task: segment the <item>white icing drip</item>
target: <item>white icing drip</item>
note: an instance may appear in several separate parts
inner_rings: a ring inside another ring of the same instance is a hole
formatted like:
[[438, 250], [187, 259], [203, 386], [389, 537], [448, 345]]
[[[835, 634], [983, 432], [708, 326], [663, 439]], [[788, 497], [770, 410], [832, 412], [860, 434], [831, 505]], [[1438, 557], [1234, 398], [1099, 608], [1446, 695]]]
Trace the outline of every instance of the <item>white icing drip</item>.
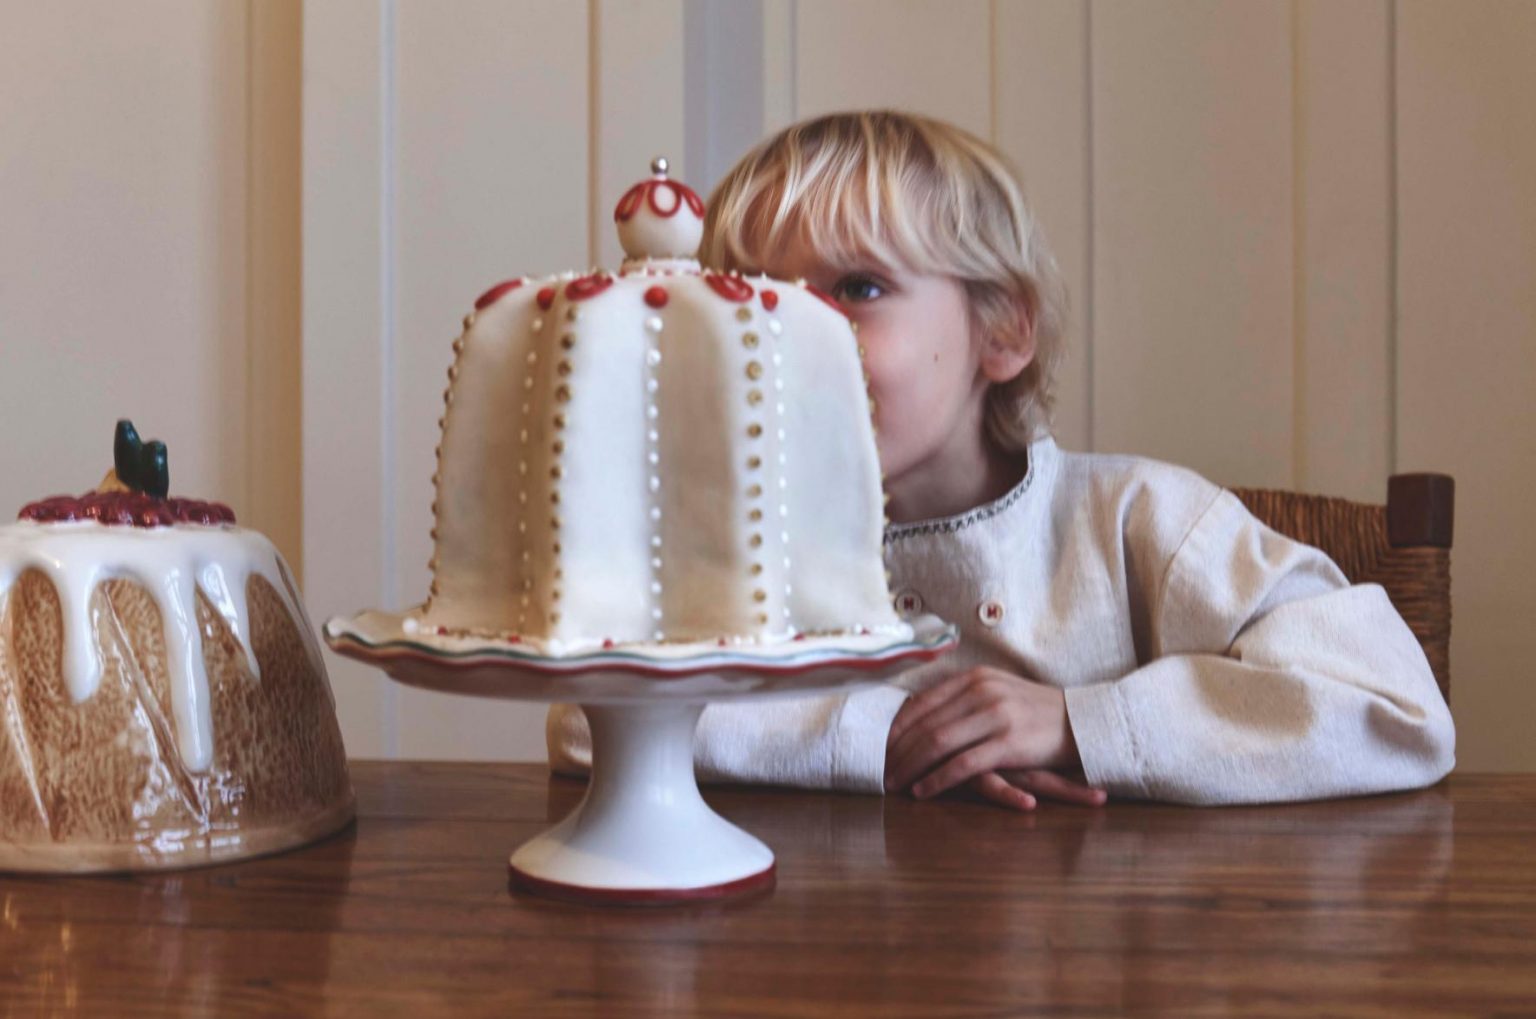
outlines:
[[90, 603], [98, 584], [111, 579], [131, 579], [142, 585], [155, 601], [163, 621], [173, 712], [181, 756], [187, 769], [198, 773], [211, 766], [213, 753], [210, 693], [196, 613], [196, 592], [200, 588], [229, 626], [255, 676], [260, 676], [252, 645], [246, 587], [252, 575], [266, 578], [299, 626], [311, 664], [323, 675], [318, 648], [307, 628], [306, 617], [286, 581], [276, 549], [259, 533], [235, 527], [189, 525], [155, 528], [110, 527], [91, 522], [41, 524], [26, 520], [0, 528], [0, 598], [6, 597], [17, 579], [31, 568], [41, 570], [55, 587], [62, 610], [64, 681], [75, 703], [87, 701], [99, 687], [104, 667], [99, 641], [91, 625]]

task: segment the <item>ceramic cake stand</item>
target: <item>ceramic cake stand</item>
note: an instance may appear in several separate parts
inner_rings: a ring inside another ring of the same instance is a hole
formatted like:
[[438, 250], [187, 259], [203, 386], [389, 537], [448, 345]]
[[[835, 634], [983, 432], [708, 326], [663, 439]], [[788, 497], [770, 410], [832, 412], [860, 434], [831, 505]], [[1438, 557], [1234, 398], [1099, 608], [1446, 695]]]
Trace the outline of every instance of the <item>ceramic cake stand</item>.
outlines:
[[772, 887], [775, 859], [766, 844], [714, 813], [700, 795], [693, 764], [694, 730], [707, 702], [841, 691], [864, 685], [932, 659], [956, 645], [955, 629], [930, 615], [913, 620], [913, 638], [899, 641], [873, 635], [803, 639], [776, 646], [632, 645], [575, 656], [546, 657], [509, 643], [421, 633], [409, 617], [366, 611], [351, 619], [332, 619], [325, 627], [326, 640], [336, 652], [377, 666], [399, 682], [429, 690], [519, 700], [582, 704], [592, 732], [592, 773], [585, 797], [568, 818], [518, 848], [511, 856], [511, 875], [518, 887], [538, 893], [605, 903], [654, 904], [725, 897]]

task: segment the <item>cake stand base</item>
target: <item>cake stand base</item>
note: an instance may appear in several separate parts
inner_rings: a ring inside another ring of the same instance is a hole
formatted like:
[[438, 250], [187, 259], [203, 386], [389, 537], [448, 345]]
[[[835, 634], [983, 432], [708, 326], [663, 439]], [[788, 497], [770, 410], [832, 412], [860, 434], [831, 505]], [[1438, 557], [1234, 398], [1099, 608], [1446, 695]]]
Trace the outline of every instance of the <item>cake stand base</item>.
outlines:
[[606, 904], [659, 905], [732, 897], [772, 888], [775, 872], [773, 854], [764, 843], [716, 814], [702, 798], [695, 778], [693, 756], [694, 731], [705, 704], [700, 702], [664, 701], [650, 703], [583, 705], [592, 735], [592, 776], [584, 798], [564, 821], [521, 846], [510, 858], [512, 885], [535, 894]]

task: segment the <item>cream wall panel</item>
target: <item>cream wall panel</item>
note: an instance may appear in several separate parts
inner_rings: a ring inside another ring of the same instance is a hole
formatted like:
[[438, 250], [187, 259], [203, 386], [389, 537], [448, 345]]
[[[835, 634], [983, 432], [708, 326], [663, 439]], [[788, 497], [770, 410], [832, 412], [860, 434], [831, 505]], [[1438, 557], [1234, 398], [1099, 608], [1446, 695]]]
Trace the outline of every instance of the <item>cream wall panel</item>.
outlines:
[[995, 142], [1021, 172], [1027, 201], [1044, 229], [1069, 293], [1067, 356], [1058, 376], [1055, 434], [1064, 449], [1092, 449], [1091, 412], [1092, 316], [1090, 191], [1088, 6], [1076, 0], [1043, 0], [1029, 4], [997, 3], [992, 47], [995, 71]]
[[684, 111], [684, 6], [682, 0], [648, 0], [640, 5], [628, 0], [602, 0], [594, 5], [596, 102], [592, 106], [591, 163], [595, 188], [591, 194], [589, 262], [616, 270], [624, 257], [611, 211], [628, 188], [650, 174], [651, 159], [662, 154], [670, 160], [670, 175], [702, 191], [711, 183], [696, 178], [685, 157]]
[[1399, 217], [1398, 468], [1446, 471], [1457, 478], [1452, 686], [1459, 733], [1458, 761], [1465, 770], [1536, 768], [1531, 720], [1536, 717], [1536, 685], [1531, 674], [1530, 621], [1536, 614], [1536, 536], [1529, 511], [1536, 494], [1536, 125], [1529, 98], [1536, 94], [1536, 6], [1524, 3], [1444, 4], [1411, 0], [1397, 7]]
[[1392, 129], [1390, 8], [1387, 0], [1366, 0], [1345, 4], [1316, 0], [1299, 0], [1295, 7], [1296, 341], [1294, 487], [1376, 503], [1384, 500], [1386, 479], [1391, 470], [1392, 222]]
[[991, 134], [990, 6], [986, 0], [838, 0], [834, 2], [798, 2], [795, 6], [796, 118], [802, 118], [839, 110], [864, 107], [895, 107], [947, 119], [985, 138]]
[[[381, 156], [385, 149], [384, 42], [391, 12], [375, 0], [331, 0], [304, 4], [303, 35], [303, 456], [305, 597], [317, 626], [328, 617], [395, 603], [393, 408], [383, 399], [394, 339], [394, 313], [386, 297], [392, 275], [384, 219], [386, 180]], [[394, 756], [396, 691], [379, 671], [325, 651], [346, 749], [354, 757]]]
[[110, 466], [114, 420], [132, 416], [145, 434], [168, 441], [174, 491], [246, 505], [247, 209], [247, 25], [244, 5], [183, 2], [53, 5], [6, 2], [0, 13], [0, 322], [0, 411], [9, 433], [0, 448], [0, 520], [39, 495], [81, 492], [95, 485]]
[[[424, 600], [430, 581], [432, 476], [452, 341], [478, 293], [506, 277], [589, 267], [589, 49], [588, 6], [555, 0], [458, 2], [450, 19], [436, 5], [402, 3], [396, 43], [398, 109], [394, 154], [398, 333], [393, 424], [395, 428], [398, 583], [392, 605], [404, 607]], [[400, 687], [398, 752], [407, 758], [538, 759], [544, 757], [543, 706], [473, 699]]]
[[1279, 2], [1095, 5], [1093, 12], [1093, 432], [1098, 449], [1145, 454], [1184, 463], [1225, 484], [1288, 485], [1292, 479], [1292, 178], [1290, 10]]

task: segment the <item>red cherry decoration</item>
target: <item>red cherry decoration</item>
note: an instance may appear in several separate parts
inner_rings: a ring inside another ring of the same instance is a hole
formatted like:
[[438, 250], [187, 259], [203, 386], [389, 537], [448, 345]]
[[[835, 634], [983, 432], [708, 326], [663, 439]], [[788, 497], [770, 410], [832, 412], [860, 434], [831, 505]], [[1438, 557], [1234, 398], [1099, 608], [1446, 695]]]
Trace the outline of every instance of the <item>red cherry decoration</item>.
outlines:
[[568, 299], [575, 301], [588, 299], [597, 295], [609, 288], [613, 282], [613, 277], [599, 273], [572, 280], [566, 287], [565, 292]]
[[716, 273], [706, 273], [704, 279], [714, 291], [725, 299], [740, 302], [745, 302], [751, 299], [755, 292], [751, 285], [739, 278]]
[[475, 300], [474, 309], [479, 311], [494, 303], [507, 293], [523, 285], [523, 279], [510, 279], [497, 284], [488, 290]]
[[776, 309], [779, 299], [778, 295], [775, 291], [764, 289], [760, 294], [762, 304], [765, 309], [770, 312]]
[[646, 290], [644, 297], [646, 302], [650, 307], [658, 309], [662, 308], [667, 304], [669, 299], [667, 290], [663, 287], [659, 286], [652, 286]]
[[552, 287], [545, 287], [540, 290], [537, 295], [537, 302], [540, 308], [547, 311], [552, 305], [556, 295], [556, 289]]

